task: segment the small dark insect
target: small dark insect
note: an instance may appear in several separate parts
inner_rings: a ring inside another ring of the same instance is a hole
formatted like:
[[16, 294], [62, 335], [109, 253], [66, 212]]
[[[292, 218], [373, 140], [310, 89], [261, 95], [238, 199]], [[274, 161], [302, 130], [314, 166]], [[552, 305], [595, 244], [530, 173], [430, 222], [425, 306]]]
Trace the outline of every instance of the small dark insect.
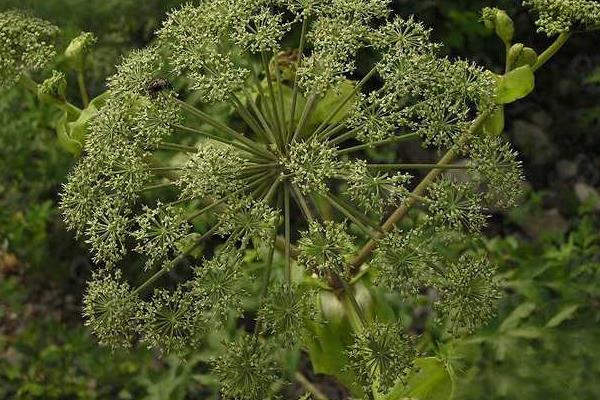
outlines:
[[155, 97], [162, 91], [168, 89], [172, 89], [172, 85], [171, 84], [168, 80], [161, 78], [156, 78], [158, 79], [154, 79], [148, 83], [147, 87], [147, 91], [150, 96], [154, 98]]

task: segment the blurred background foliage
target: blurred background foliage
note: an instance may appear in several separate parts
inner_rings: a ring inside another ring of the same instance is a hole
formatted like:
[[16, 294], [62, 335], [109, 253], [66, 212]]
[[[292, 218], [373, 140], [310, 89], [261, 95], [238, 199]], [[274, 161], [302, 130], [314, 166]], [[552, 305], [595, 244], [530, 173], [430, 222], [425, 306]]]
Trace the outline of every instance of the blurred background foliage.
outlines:
[[[596, 51], [600, 33], [574, 38], [552, 63], [541, 72], [535, 95], [507, 109], [507, 134], [520, 150], [531, 190], [522, 206], [508, 214], [494, 214], [485, 243], [490, 257], [497, 262], [504, 276], [505, 292], [497, 318], [476, 336], [444, 349], [458, 374], [456, 399], [600, 399], [600, 236], [600, 54]], [[115, 353], [98, 346], [83, 327], [80, 315], [81, 294], [92, 267], [86, 249], [64, 231], [56, 206], [60, 186], [74, 160], [57, 146], [53, 125], [57, 114], [20, 89], [0, 94], [0, 399], [169, 399], [208, 398], [212, 379], [204, 374], [208, 353], [200, 353], [185, 363], [173, 358], [162, 358], [143, 348]], [[62, 28], [60, 40], [62, 48], [81, 31], [92, 31], [100, 38], [86, 73], [92, 95], [100, 93], [120, 56], [147, 43], [168, 9], [184, 2], [179, 0], [0, 0], [0, 11], [13, 8], [28, 9], [37, 16], [49, 20]], [[490, 4], [507, 9], [517, 23], [519, 40], [543, 49], [548, 39], [539, 35], [518, 1], [442, 0], [394, 0], [393, 7], [401, 15], [415, 14], [434, 29], [436, 39], [447, 44], [448, 55], [466, 57], [498, 70], [502, 62], [500, 43], [479, 23], [479, 9]], [[328, 378], [314, 375], [305, 359], [300, 361], [304, 375], [332, 399], [344, 399], [344, 392]], [[409, 149], [406, 157], [422, 158], [421, 149]], [[292, 388], [290, 398], [296, 398], [304, 391]]]

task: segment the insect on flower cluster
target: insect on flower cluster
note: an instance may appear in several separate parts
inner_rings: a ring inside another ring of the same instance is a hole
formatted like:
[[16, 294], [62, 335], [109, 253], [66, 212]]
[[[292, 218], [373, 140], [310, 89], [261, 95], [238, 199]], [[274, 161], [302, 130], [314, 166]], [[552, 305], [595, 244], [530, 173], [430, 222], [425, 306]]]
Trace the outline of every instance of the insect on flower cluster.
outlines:
[[[221, 356], [212, 361], [224, 397], [244, 399], [268, 399], [286, 374], [279, 357], [287, 351], [329, 351], [323, 332], [335, 320], [345, 320], [353, 330], [338, 356], [347, 361], [336, 371], [357, 397], [383, 394], [405, 383], [419, 354], [419, 334], [394, 312], [381, 313], [397, 305], [427, 301], [432, 325], [445, 338], [467, 335], [492, 318], [500, 290], [494, 267], [480, 251], [467, 250], [454, 262], [445, 251], [466, 242], [476, 242], [492, 209], [506, 209], [518, 203], [522, 178], [519, 157], [502, 135], [504, 106], [533, 90], [519, 87], [557, 50], [572, 27], [596, 28], [600, 20], [597, 4], [590, 1], [526, 1], [538, 15], [539, 30], [560, 38], [548, 51], [519, 58], [525, 46], [514, 44], [505, 75], [498, 75], [468, 61], [443, 56], [429, 29], [415, 19], [392, 15], [387, 0], [212, 0], [183, 6], [170, 13], [150, 46], [127, 54], [109, 81], [103, 105], [88, 124], [83, 153], [64, 186], [60, 200], [65, 224], [88, 244], [98, 267], [84, 297], [86, 323], [104, 345], [124, 348], [138, 341], [167, 352], [183, 353], [199, 345], [217, 328], [229, 333]], [[2, 60], [2, 82], [15, 81], [28, 69], [38, 69], [54, 48], [37, 38], [55, 35], [54, 27], [30, 18], [3, 12], [0, 17], [28, 34], [18, 39], [3, 23], [0, 33], [0, 48], [12, 56]], [[511, 47], [514, 33], [511, 19], [502, 10], [487, 8], [482, 19]], [[398, 160], [398, 150], [416, 143], [443, 157], [426, 160]], [[61, 95], [64, 76], [55, 74], [43, 90], [55, 98]], [[186, 270], [187, 279], [173, 281], [165, 277], [169, 272]], [[145, 258], [139, 271], [133, 270], [133, 252]], [[252, 328], [232, 329], [250, 318]], [[376, 299], [397, 299], [374, 308]]]

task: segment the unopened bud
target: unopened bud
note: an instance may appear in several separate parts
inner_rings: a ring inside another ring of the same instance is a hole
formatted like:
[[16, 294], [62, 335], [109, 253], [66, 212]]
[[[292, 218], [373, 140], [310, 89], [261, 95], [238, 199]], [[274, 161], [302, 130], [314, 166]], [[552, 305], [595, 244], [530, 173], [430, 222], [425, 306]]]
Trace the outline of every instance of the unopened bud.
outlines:
[[84, 32], [72, 40], [67, 48], [64, 53], [65, 59], [73, 69], [82, 70], [84, 65], [85, 58], [90, 51], [91, 47], [96, 43], [97, 39], [94, 34], [88, 32]]

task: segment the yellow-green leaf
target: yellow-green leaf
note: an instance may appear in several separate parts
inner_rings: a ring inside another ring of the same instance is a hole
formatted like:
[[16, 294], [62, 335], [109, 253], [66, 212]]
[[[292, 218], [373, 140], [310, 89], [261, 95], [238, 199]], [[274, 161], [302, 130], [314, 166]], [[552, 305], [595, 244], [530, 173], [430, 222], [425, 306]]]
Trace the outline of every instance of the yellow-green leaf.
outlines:
[[498, 84], [496, 92], [496, 102], [499, 104], [508, 104], [525, 97], [532, 92], [535, 86], [535, 77], [530, 65], [524, 65], [509, 72], [503, 76], [498, 80]]

